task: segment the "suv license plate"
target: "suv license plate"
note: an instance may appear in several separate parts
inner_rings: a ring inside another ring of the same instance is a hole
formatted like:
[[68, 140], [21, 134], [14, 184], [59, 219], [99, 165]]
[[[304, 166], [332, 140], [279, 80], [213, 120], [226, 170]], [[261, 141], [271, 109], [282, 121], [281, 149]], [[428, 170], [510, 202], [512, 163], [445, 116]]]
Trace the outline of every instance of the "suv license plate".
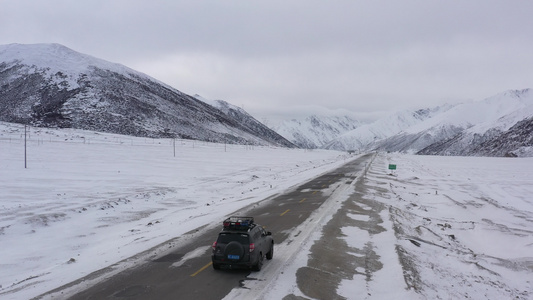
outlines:
[[238, 255], [228, 255], [228, 259], [232, 259], [237, 260], [241, 257]]

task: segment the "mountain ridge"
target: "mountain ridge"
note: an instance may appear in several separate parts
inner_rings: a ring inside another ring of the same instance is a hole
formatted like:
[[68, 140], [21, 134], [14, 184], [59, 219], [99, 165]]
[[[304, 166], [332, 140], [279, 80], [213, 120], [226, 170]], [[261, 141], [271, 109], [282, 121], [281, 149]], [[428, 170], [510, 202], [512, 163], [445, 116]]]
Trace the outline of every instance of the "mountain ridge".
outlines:
[[[458, 104], [451, 106], [433, 108], [434, 113], [429, 117], [409, 126], [398, 132], [385, 137], [378, 136], [376, 140], [361, 144], [360, 148], [364, 151], [376, 150], [430, 155], [497, 156], [533, 156], [528, 147], [533, 146], [528, 138], [532, 133], [527, 131], [528, 126], [524, 125], [521, 128], [522, 135], [518, 137], [514, 136], [512, 142], [505, 141], [513, 135], [507, 132], [519, 123], [533, 116], [533, 94], [531, 89], [509, 90], [478, 101]], [[488, 149], [489, 145], [500, 145], [499, 151], [492, 151]], [[369, 127], [376, 126], [379, 120]]]
[[79, 53], [59, 44], [9, 45], [0, 45], [0, 121], [22, 123], [45, 127], [65, 127], [139, 136], [195, 139], [213, 142], [279, 146], [284, 147], [318, 148], [349, 151], [394, 151], [417, 154], [440, 155], [533, 156], [531, 121], [533, 117], [533, 93], [531, 89], [508, 90], [482, 100], [415, 110], [403, 110], [369, 123], [362, 123], [348, 114], [332, 115], [312, 115], [305, 118], [287, 120], [270, 128], [257, 120], [243, 109], [222, 100], [207, 100], [198, 95], [190, 96], [147, 75], [124, 66]]
[[[533, 93], [530, 88], [520, 90], [508, 90], [478, 101], [472, 101], [454, 104], [446, 104], [430, 108], [415, 110], [405, 110], [394, 113], [370, 123], [362, 124], [357, 124], [356, 128], [343, 132], [317, 147], [321, 148], [335, 150], [364, 152], [369, 151], [383, 151], [430, 155], [497, 156], [533, 156], [533, 145], [530, 138], [533, 134], [529, 129], [533, 112]], [[296, 144], [302, 145], [299, 141], [305, 139], [300, 137], [307, 134], [306, 129], [287, 135], [278, 130], [278, 132]]]
[[31, 45], [12, 44], [0, 46], [0, 121], [23, 123], [47, 127], [64, 127], [148, 137], [173, 137], [218, 142], [296, 147], [293, 144], [246, 114], [239, 115], [240, 119], [236, 120], [219, 109], [181, 92], [142, 73], [124, 66], [79, 53], [59, 44], [37, 44]]
[[354, 129], [361, 125], [363, 123], [350, 116], [346, 115], [315, 115], [317, 114], [303, 118], [286, 120], [277, 125], [271, 126], [271, 128], [301, 148], [311, 149], [320, 148], [325, 143], [335, 138], [344, 133]]

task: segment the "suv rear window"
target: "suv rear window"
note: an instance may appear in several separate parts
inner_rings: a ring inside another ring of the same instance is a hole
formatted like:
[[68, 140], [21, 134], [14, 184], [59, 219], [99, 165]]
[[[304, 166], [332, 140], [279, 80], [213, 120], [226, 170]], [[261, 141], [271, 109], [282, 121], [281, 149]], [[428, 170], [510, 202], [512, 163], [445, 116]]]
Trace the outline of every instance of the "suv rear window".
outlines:
[[249, 244], [249, 238], [248, 234], [234, 233], [220, 233], [217, 241], [218, 243], [227, 244], [233, 241], [237, 241], [241, 244]]

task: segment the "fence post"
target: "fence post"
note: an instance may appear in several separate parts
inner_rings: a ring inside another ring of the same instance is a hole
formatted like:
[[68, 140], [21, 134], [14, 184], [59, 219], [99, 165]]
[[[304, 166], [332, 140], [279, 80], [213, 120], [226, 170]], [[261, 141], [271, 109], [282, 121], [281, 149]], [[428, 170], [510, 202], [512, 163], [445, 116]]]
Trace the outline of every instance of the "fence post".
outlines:
[[25, 131], [24, 142], [24, 160], [25, 170], [27, 167], [27, 136], [26, 138], [27, 134], [27, 126], [25, 123], [24, 127]]

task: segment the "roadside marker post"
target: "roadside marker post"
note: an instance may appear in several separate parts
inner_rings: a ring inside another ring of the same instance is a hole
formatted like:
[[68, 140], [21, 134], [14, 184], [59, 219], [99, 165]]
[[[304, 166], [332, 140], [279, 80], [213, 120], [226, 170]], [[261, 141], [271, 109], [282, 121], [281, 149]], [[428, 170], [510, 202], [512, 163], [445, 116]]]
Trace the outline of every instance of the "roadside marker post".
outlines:
[[397, 169], [397, 165], [395, 164], [389, 164], [388, 167], [389, 171], [390, 169], [391, 171], [390, 175], [393, 175], [395, 170]]

